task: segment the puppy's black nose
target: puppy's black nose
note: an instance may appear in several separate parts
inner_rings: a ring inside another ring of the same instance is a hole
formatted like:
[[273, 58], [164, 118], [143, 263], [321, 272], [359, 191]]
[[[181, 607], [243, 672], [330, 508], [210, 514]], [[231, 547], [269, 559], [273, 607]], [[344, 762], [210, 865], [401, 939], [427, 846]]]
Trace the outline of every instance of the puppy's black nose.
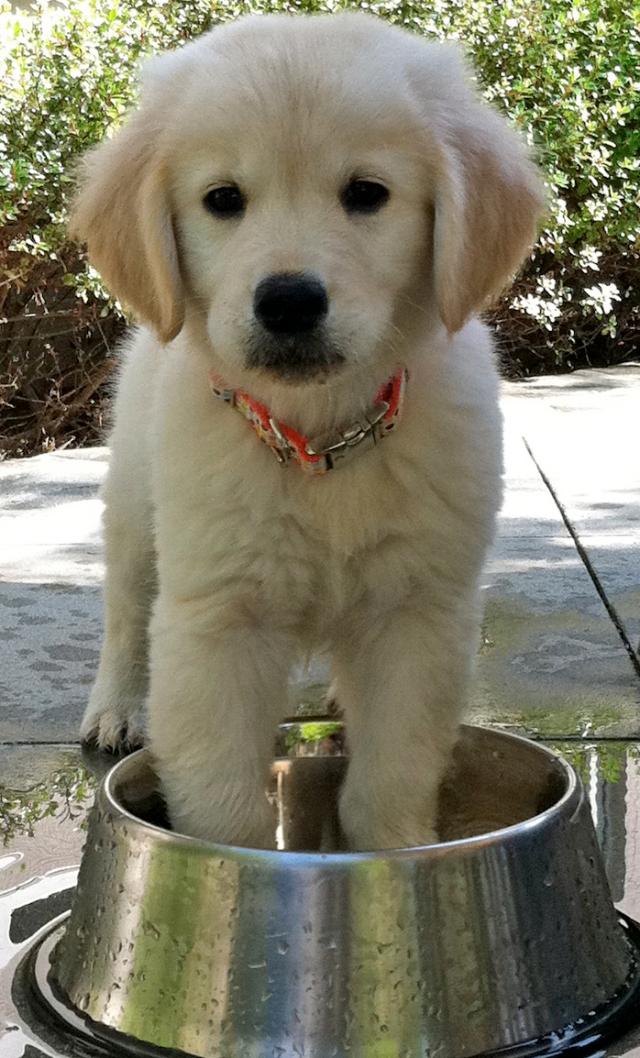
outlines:
[[275, 334], [296, 334], [311, 331], [321, 322], [328, 312], [328, 298], [325, 286], [316, 278], [307, 274], [279, 273], [267, 277], [258, 284], [254, 297], [254, 314], [266, 329]]

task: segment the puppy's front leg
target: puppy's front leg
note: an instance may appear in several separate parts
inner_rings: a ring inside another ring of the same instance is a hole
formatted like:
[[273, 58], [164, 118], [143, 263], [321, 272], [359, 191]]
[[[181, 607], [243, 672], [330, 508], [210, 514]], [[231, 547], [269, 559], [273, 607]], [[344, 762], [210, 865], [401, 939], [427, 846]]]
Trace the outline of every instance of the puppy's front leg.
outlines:
[[211, 841], [257, 847], [274, 847], [276, 820], [266, 795], [277, 724], [286, 708], [285, 698], [291, 650], [287, 637], [256, 620], [240, 619], [206, 599], [183, 602], [159, 598], [151, 629], [151, 681], [148, 707], [150, 742], [175, 830]]
[[[152, 600], [155, 586], [155, 559], [149, 523], [141, 506], [131, 502], [127, 484], [111, 471], [104, 520], [106, 558], [105, 605], [105, 634], [97, 676], [82, 723], [80, 733], [83, 742], [94, 742], [102, 749], [112, 750], [142, 744], [144, 737], [143, 709], [148, 687], [147, 633]], [[116, 488], [111, 482], [115, 476]]]
[[350, 626], [360, 631], [347, 634], [334, 651], [337, 695], [344, 708], [351, 758], [341, 801], [341, 819], [350, 848], [361, 850], [412, 846], [436, 842], [439, 786], [448, 766], [466, 699], [478, 639], [478, 600], [474, 597], [434, 605], [433, 600], [419, 600], [373, 622], [370, 614], [358, 614]]

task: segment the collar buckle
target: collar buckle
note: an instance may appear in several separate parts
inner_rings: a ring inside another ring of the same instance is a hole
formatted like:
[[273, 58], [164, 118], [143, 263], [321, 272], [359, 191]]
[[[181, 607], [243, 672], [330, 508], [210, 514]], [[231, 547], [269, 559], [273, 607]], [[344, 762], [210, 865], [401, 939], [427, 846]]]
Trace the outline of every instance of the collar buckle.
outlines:
[[292, 447], [287, 439], [283, 434], [277, 421], [271, 416], [268, 421], [276, 442], [276, 444], [270, 444], [269, 446], [279, 464], [284, 467], [290, 462], [292, 453]]
[[354, 451], [362, 446], [364, 450], [374, 447], [382, 437], [382, 422], [390, 407], [388, 401], [380, 401], [365, 413], [364, 422], [360, 421], [349, 428], [328, 438], [321, 437], [305, 446], [305, 452], [310, 456], [324, 457], [328, 470], [334, 468], [336, 463], [350, 458]]

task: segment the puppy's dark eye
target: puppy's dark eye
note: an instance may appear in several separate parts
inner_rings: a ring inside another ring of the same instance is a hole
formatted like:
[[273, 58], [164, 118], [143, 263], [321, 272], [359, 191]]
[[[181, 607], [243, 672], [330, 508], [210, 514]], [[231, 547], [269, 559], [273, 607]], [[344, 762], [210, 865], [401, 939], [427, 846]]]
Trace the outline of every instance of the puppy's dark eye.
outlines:
[[240, 216], [243, 212], [245, 207], [245, 199], [238, 186], [229, 184], [217, 187], [207, 192], [203, 199], [203, 204], [208, 211], [216, 216], [227, 218]]
[[341, 198], [344, 209], [349, 213], [374, 213], [383, 207], [389, 198], [389, 190], [383, 185], [374, 181], [358, 179], [350, 182], [343, 191]]

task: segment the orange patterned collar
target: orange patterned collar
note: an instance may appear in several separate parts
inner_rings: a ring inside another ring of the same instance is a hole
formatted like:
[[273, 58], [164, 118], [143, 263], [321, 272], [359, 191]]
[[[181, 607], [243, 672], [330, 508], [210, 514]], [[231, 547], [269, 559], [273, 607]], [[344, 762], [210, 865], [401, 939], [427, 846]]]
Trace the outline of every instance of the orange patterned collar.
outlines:
[[401, 415], [408, 376], [407, 368], [402, 368], [381, 386], [372, 405], [361, 419], [328, 439], [311, 440], [284, 423], [274, 419], [265, 405], [251, 397], [245, 391], [230, 389], [218, 375], [211, 373], [209, 378], [212, 394], [232, 407], [245, 417], [261, 440], [272, 450], [279, 463], [283, 466], [295, 461], [308, 475], [320, 475], [338, 467], [358, 450], [365, 450], [374, 446], [397, 427]]

